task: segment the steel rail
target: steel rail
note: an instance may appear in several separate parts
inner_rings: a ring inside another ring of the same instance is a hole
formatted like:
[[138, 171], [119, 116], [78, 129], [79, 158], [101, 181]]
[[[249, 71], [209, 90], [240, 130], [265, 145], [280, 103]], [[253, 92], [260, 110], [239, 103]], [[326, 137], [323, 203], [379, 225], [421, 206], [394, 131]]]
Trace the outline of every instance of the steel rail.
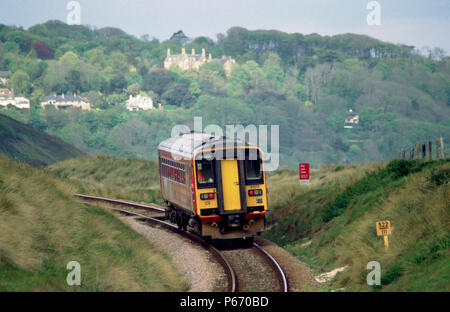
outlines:
[[111, 199], [102, 197], [94, 196], [79, 194], [74, 194], [74, 196], [90, 200], [95, 200], [107, 202], [117, 204], [143, 209], [155, 210], [161, 212], [165, 212], [165, 209], [154, 206], [147, 205], [126, 201], [114, 199]]
[[[221, 252], [201, 238], [191, 233], [181, 230], [176, 226], [170, 223], [145, 215], [139, 213], [117, 208], [114, 208], [114, 210], [127, 215], [132, 215], [151, 223], [160, 225], [197, 243], [210, 252], [222, 266], [227, 277], [228, 283], [228, 292], [236, 292], [237, 288], [237, 281], [235, 272], [228, 260], [223, 256]], [[131, 202], [100, 197], [80, 194], [75, 194], [76, 197], [89, 200], [96, 200], [116, 204], [146, 209], [153, 209], [159, 211], [164, 211], [164, 209], [152, 206], [143, 205]]]
[[283, 288], [282, 292], [287, 292], [289, 291], [287, 278], [285, 273], [281, 266], [272, 255], [263, 248], [256, 243], [254, 241], [253, 245], [262, 253], [266, 256], [275, 267], [278, 272], [281, 283]]
[[[230, 263], [222, 253], [217, 249], [198, 236], [188, 232], [180, 230], [177, 226], [159, 219], [138, 213], [122, 209], [113, 209], [123, 214], [133, 215], [152, 223], [161, 225], [169, 229], [174, 232], [198, 243], [205, 249], [209, 250], [223, 267], [226, 273], [229, 285], [229, 291], [234, 293], [237, 289], [237, 280], [235, 272]], [[165, 212], [164, 209], [154, 206], [140, 204], [132, 202], [107, 198], [80, 194], [76, 194], [73, 196], [89, 200], [95, 200], [142, 209], [151, 210], [155, 210], [159, 212]], [[257, 248], [260, 252], [268, 258], [270, 262], [276, 269], [284, 292], [288, 292], [289, 291], [287, 278], [285, 273], [281, 266], [272, 255], [254, 241], [253, 246]]]

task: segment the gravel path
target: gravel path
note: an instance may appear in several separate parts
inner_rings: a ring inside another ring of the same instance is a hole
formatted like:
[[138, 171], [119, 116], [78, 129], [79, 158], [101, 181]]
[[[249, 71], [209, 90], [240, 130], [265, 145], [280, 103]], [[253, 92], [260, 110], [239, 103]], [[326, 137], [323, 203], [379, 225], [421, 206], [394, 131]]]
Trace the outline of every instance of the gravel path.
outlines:
[[175, 233], [137, 221], [134, 217], [119, 216], [120, 220], [127, 224], [136, 231], [144, 236], [154, 245], [165, 253], [171, 258], [178, 270], [186, 275], [190, 283], [190, 292], [208, 292], [227, 291], [227, 279], [222, 267], [217, 263], [209, 253], [195, 243]]

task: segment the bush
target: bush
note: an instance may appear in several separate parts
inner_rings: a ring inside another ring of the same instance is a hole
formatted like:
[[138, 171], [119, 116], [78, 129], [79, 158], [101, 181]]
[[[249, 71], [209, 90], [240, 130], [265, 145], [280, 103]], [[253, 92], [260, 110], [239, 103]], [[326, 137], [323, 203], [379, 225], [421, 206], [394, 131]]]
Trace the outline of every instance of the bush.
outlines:
[[402, 275], [403, 269], [403, 268], [400, 262], [395, 262], [387, 268], [384, 273], [382, 273], [381, 281], [381, 285], [387, 285], [391, 283], [397, 279]]
[[450, 174], [450, 169], [442, 169], [438, 170], [433, 170], [430, 179], [429, 179], [431, 184], [433, 184], [437, 186], [445, 184], [447, 184], [449, 180]]
[[2, 140], [9, 139], [19, 139], [19, 136], [12, 127], [7, 124], [3, 123], [0, 123], [0, 138], [4, 139]]

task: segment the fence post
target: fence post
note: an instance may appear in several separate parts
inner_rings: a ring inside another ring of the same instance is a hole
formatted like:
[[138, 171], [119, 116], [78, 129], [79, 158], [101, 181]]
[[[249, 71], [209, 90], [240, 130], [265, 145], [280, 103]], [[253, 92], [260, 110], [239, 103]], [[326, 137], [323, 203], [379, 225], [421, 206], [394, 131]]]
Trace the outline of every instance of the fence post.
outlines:
[[436, 145], [436, 160], [439, 160], [439, 141], [436, 137], [435, 141]]
[[443, 137], [440, 137], [441, 149], [442, 160], [443, 159], [447, 158], [446, 157], [444, 143]]
[[425, 159], [426, 155], [426, 144], [422, 144], [422, 159]]
[[428, 157], [431, 162], [432, 158], [432, 142], [430, 141], [428, 141], [428, 150], [429, 154], [428, 156], [430, 157]]
[[419, 144], [420, 143], [416, 142], [416, 159], [419, 159]]

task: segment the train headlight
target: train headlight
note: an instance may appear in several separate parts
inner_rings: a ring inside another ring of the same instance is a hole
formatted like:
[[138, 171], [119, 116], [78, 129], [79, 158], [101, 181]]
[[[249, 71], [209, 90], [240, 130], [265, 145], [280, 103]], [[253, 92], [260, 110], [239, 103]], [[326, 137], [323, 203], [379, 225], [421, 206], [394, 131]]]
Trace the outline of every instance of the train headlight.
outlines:
[[252, 190], [249, 190], [248, 193], [249, 196], [261, 196], [262, 194], [262, 190], [260, 189], [256, 189]]
[[204, 193], [200, 194], [200, 199], [203, 200], [210, 200], [215, 198], [215, 194], [213, 193]]

